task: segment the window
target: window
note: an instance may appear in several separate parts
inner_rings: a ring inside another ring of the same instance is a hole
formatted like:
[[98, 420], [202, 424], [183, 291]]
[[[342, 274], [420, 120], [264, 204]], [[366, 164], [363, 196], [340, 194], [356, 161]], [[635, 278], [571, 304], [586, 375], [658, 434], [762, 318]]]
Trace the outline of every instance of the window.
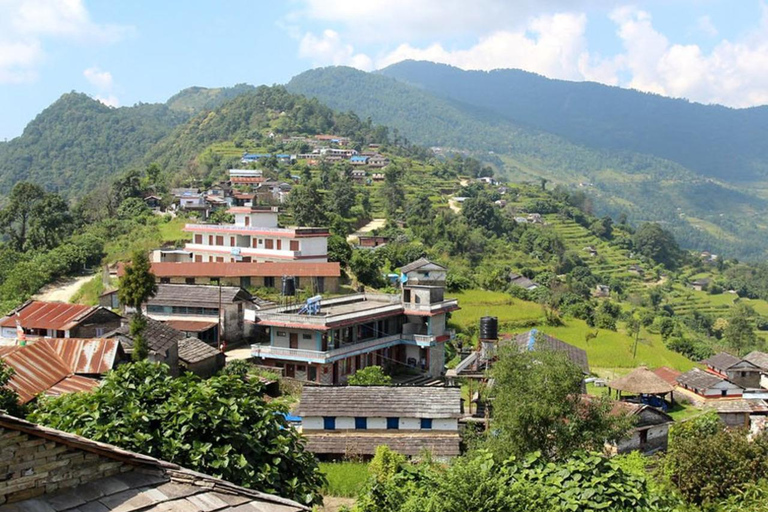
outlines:
[[189, 277], [185, 278], [185, 284], [190, 285], [194, 285], [195, 283], [195, 278], [193, 277]]
[[310, 333], [303, 333], [302, 335], [302, 339], [307, 340], [311, 340], [312, 338], [312, 334]]
[[323, 417], [323, 421], [324, 429], [327, 430], [335, 430], [336, 428], [336, 418], [334, 417]]
[[273, 288], [275, 287], [275, 279], [272, 275], [268, 277], [264, 277], [264, 287]]
[[430, 418], [423, 418], [420, 420], [421, 424], [421, 429], [429, 430], [432, 429], [432, 421], [434, 421]]
[[395, 430], [399, 429], [399, 418], [397, 417], [388, 417], [386, 420], [386, 426], [387, 430]]
[[235, 237], [231, 236], [230, 239], [230, 246], [233, 247], [235, 246]]
[[276, 241], [276, 248], [277, 250], [281, 250], [281, 241], [282, 240], [278, 239]]
[[276, 334], [276, 336], [281, 337], [285, 337], [287, 335], [285, 331], [277, 331]]
[[305, 372], [306, 370], [306, 366], [302, 365], [297, 365], [296, 367], [296, 371], [299, 372]]
[[220, 278], [218, 277], [211, 277], [210, 280], [210, 282], [212, 285], [216, 285], [220, 284]]
[[317, 380], [317, 368], [313, 366], [309, 366], [308, 369], [307, 380], [311, 382], [313, 382]]
[[724, 397], [727, 395], [727, 390], [721, 390], [721, 396]]
[[209, 235], [208, 238], [208, 245], [214, 245], [214, 241], [213, 243], [214, 238], [213, 235]]
[[293, 240], [291, 240], [289, 246], [290, 251], [299, 251], [299, 241]]
[[194, 238], [195, 242], [193, 243], [198, 244], [202, 244], [203, 242], [203, 235], [201, 234], [195, 234]]
[[219, 246], [223, 246], [224, 244], [224, 239], [223, 235], [218, 235], [215, 237], [216, 241], [216, 245]]
[[265, 242], [265, 249], [270, 249], [270, 250], [274, 248], [274, 241], [271, 239], [266, 239]]
[[251, 285], [251, 280], [250, 276], [244, 276], [240, 278], [240, 287], [248, 289]]
[[97, 327], [96, 329], [95, 327], [95, 335], [96, 337], [100, 337], [104, 335], [105, 333], [105, 328], [101, 327]]
[[355, 429], [360, 430], [366, 430], [367, 428], [367, 418], [365, 417], [355, 417]]
[[160, 278], [160, 283], [163, 284], [169, 284], [171, 280], [170, 279], [169, 277], [164, 277]]
[[194, 257], [194, 261], [197, 262], [202, 262], [203, 260], [203, 259], [202, 255], [195, 255]]

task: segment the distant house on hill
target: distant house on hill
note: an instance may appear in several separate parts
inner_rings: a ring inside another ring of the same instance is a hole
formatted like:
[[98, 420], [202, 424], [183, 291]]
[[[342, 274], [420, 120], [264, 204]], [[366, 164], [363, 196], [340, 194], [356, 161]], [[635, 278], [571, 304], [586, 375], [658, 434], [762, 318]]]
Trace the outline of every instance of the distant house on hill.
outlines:
[[705, 291], [709, 287], [711, 280], [708, 278], [702, 278], [691, 281], [689, 285], [691, 288], [697, 291]]
[[740, 398], [743, 393], [742, 388], [735, 384], [730, 382], [723, 378], [709, 372], [695, 368], [677, 377], [676, 381], [679, 386], [700, 396], [706, 398]]
[[540, 285], [532, 280], [525, 277], [520, 274], [514, 273], [509, 273], [509, 281], [512, 286], [520, 287], [529, 290], [533, 290], [537, 289]]
[[599, 298], [605, 298], [610, 297], [610, 286], [602, 284], [597, 284], [594, 291], [592, 296]]

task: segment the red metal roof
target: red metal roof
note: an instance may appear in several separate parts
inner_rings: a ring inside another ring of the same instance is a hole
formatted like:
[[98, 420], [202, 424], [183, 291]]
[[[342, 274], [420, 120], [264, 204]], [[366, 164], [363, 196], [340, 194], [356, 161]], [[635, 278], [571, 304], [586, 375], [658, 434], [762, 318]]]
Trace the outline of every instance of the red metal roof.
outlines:
[[285, 276], [306, 277], [339, 277], [341, 273], [339, 262], [315, 263], [293, 262], [280, 263], [274, 262], [177, 262], [156, 262], [151, 265], [152, 272], [158, 277], [274, 277]]
[[654, 374], [673, 386], [677, 386], [677, 378], [683, 373], [668, 367], [664, 366], [653, 370]]
[[99, 385], [99, 381], [94, 379], [77, 375], [73, 375], [64, 379], [47, 390], [44, 394], [51, 396], [59, 396], [63, 394], [76, 392], [89, 391]]
[[177, 330], [185, 332], [203, 332], [217, 325], [218, 324], [215, 322], [191, 321], [185, 320], [169, 320], [164, 323]]
[[113, 368], [117, 354], [119, 342], [116, 338], [112, 339], [45, 339], [38, 342], [48, 343], [61, 358], [74, 374], [103, 374]]
[[260, 183], [266, 180], [264, 177], [241, 177], [235, 176], [230, 178], [231, 183], [236, 184], [240, 183], [241, 184], [245, 184]]
[[45, 343], [35, 343], [18, 348], [3, 358], [6, 364], [15, 370], [15, 374], [7, 385], [19, 394], [21, 403], [27, 403], [40, 393], [45, 391], [73, 374], [70, 370], [49, 344]]
[[[18, 309], [20, 324], [26, 329], [41, 329], [68, 330], [74, 327], [85, 317], [97, 309], [96, 307], [76, 304], [71, 304], [56, 302], [31, 301]], [[0, 322], [1, 327], [16, 327], [16, 316], [12, 313]]]

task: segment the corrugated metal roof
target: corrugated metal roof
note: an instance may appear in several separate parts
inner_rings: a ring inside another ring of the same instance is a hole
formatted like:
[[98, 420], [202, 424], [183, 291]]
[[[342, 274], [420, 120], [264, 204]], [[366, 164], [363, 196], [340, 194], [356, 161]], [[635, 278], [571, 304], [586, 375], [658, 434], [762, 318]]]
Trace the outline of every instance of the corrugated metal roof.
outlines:
[[677, 370], [664, 366], [653, 370], [653, 373], [665, 381], [673, 386], [677, 386], [677, 378], [683, 373]]
[[119, 343], [118, 339], [73, 339], [46, 339], [40, 341], [50, 344], [56, 352], [73, 372], [79, 374], [103, 374], [112, 369], [115, 363]]
[[308, 277], [337, 277], [341, 275], [339, 262], [315, 263], [289, 262], [283, 263], [267, 262], [157, 262], [151, 265], [152, 272], [158, 277], [276, 277], [285, 276]]
[[[98, 308], [91, 306], [56, 302], [30, 301], [17, 310], [21, 326], [27, 329], [41, 329], [68, 330], [77, 325], [78, 322]], [[0, 322], [2, 327], [16, 327], [16, 314], [12, 312]]]
[[49, 389], [66, 378], [73, 374], [70, 370], [49, 344], [45, 343], [34, 343], [17, 349], [3, 358], [6, 364], [15, 370], [15, 374], [7, 385], [18, 393], [21, 403], [26, 403], [33, 399], [36, 395]]
[[77, 375], [64, 378], [63, 380], [46, 390], [45, 394], [49, 396], [59, 396], [65, 394], [77, 392], [89, 391], [99, 385], [100, 381], [90, 378]]
[[184, 320], [169, 320], [164, 323], [177, 330], [184, 332], [203, 332], [217, 325], [217, 322], [208, 322]]

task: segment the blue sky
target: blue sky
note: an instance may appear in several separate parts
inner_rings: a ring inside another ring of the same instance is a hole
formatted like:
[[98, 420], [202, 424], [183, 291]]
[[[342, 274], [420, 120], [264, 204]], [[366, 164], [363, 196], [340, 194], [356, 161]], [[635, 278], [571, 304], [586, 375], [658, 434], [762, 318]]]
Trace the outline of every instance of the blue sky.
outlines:
[[36, 114], [69, 90], [83, 91], [114, 107], [144, 102], [162, 102], [183, 88], [194, 85], [207, 86], [284, 83], [307, 68], [328, 65], [350, 65], [369, 71], [408, 58], [432, 60], [468, 69], [521, 68], [555, 78], [596, 81], [709, 103], [741, 107], [768, 104], [768, 6], [761, 0], [662, 0], [631, 3], [609, 0], [357, 0], [217, 1], [0, 0], [0, 139], [16, 137]]

